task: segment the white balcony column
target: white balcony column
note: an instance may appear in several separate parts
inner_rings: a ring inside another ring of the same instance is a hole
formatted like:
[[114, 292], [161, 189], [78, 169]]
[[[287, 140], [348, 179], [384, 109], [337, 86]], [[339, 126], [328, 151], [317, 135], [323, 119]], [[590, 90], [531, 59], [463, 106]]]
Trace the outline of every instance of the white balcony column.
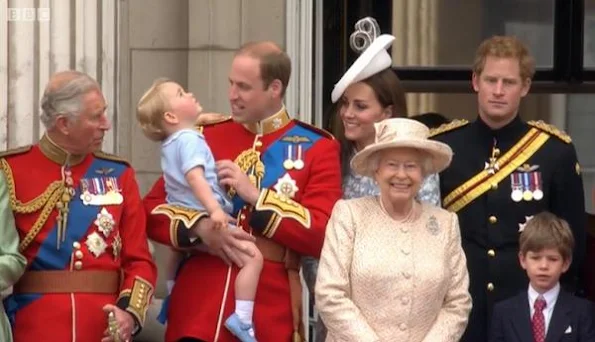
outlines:
[[[108, 103], [108, 115], [112, 122], [116, 121], [118, 105], [116, 55], [119, 1], [115, 0], [104, 0], [100, 2], [96, 0], [75, 1], [67, 0], [0, 0], [0, 150], [36, 143], [45, 130], [39, 120], [40, 114], [40, 99], [51, 75], [56, 72], [71, 69], [77, 70], [87, 73], [99, 82]], [[114, 130], [106, 136], [104, 151], [115, 153], [116, 124]]]

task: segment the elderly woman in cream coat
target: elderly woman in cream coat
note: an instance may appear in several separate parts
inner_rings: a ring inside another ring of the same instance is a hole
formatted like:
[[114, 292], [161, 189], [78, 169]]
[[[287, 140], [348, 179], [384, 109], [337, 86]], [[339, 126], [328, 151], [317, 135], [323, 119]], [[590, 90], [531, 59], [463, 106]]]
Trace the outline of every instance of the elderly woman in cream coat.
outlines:
[[418, 202], [415, 198], [425, 175], [438, 173], [448, 166], [452, 158], [452, 151], [447, 145], [427, 139], [430, 130], [422, 124], [409, 118], [388, 119], [376, 124], [376, 141], [356, 154], [350, 163], [355, 172], [375, 179], [380, 189], [380, 195], [340, 201], [336, 204], [328, 224], [319, 267], [315, 292], [317, 310], [328, 329], [327, 342], [376, 342], [380, 341], [419, 342], [458, 341], [464, 332], [472, 305], [468, 289], [469, 282], [465, 255], [462, 249], [458, 220], [455, 214], [434, 206]]

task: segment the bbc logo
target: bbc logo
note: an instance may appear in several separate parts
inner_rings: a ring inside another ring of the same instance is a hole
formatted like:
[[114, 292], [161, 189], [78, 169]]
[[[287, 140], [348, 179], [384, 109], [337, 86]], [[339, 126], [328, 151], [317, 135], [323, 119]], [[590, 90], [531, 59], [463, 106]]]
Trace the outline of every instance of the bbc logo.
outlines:
[[23, 8], [9, 7], [7, 13], [7, 20], [15, 22], [22, 21], [26, 22], [41, 21], [50, 21], [50, 8]]

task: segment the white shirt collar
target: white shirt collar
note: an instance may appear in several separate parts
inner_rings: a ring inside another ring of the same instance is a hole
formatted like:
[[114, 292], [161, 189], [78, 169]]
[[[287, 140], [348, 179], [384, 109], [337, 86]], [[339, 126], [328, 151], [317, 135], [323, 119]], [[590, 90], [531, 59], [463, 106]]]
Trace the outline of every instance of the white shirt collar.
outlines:
[[[543, 294], [541, 294], [546, 301], [546, 309], [552, 309], [554, 306], [560, 292], [560, 286], [559, 281], [554, 287]], [[532, 309], [536, 300], [540, 295], [529, 283], [528, 292], [528, 297], [531, 310]]]

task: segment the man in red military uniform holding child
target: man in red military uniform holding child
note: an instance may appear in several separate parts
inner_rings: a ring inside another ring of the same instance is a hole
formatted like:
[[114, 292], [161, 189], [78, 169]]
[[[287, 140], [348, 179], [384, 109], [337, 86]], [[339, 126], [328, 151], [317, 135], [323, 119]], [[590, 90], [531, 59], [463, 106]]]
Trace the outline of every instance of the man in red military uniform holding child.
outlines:
[[283, 98], [291, 72], [291, 64], [287, 55], [271, 42], [257, 42], [244, 45], [235, 55], [229, 76], [229, 96], [233, 118], [203, 126], [203, 133], [217, 161], [218, 176], [221, 183], [228, 188], [234, 205], [234, 213], [239, 229], [214, 230], [206, 212], [198, 212], [166, 204], [163, 178], [159, 179], [144, 200], [147, 211], [149, 238], [180, 249], [200, 245], [208, 247], [211, 253], [192, 251], [180, 268], [171, 295], [167, 318], [166, 341], [235, 341], [234, 337], [222, 326], [224, 320], [234, 311], [234, 280], [239, 268], [229, 264], [229, 260], [238, 263], [237, 253], [244, 253], [240, 246], [241, 239], [250, 239], [246, 232], [252, 235], [265, 260], [255, 300], [254, 319], [256, 338], [259, 342], [304, 341], [304, 335], [300, 306], [302, 297], [299, 273], [300, 257], [304, 255], [319, 257], [323, 242], [325, 229], [332, 208], [341, 195], [341, 182], [338, 145], [331, 135], [321, 130], [290, 118], [283, 104]]

